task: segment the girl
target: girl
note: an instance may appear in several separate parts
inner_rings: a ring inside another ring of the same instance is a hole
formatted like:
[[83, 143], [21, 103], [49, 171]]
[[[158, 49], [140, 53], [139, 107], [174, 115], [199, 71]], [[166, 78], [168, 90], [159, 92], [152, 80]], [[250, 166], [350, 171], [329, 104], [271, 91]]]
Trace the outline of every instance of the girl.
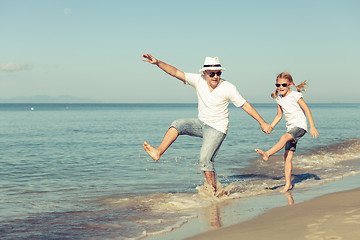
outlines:
[[[255, 149], [256, 152], [261, 155], [264, 160], [268, 161], [269, 157], [279, 151], [285, 146], [285, 152], [284, 156], [285, 166], [285, 187], [280, 192], [286, 192], [293, 187], [291, 183], [292, 163], [292, 158], [295, 151], [297, 142], [307, 131], [307, 126], [306, 115], [310, 125], [310, 133], [314, 138], [318, 138], [318, 133], [314, 125], [313, 117], [309, 108], [303, 99], [302, 94], [305, 90], [306, 81], [298, 85], [295, 85], [291, 76], [289, 73], [283, 72], [277, 76], [275, 92], [271, 94], [272, 98], [275, 98], [278, 105], [277, 114], [271, 124], [271, 131], [282, 118], [283, 112], [285, 115], [287, 133], [283, 135], [278, 142], [272, 148], [265, 152], [259, 149]], [[297, 92], [291, 91], [290, 89], [293, 85], [297, 90]]]

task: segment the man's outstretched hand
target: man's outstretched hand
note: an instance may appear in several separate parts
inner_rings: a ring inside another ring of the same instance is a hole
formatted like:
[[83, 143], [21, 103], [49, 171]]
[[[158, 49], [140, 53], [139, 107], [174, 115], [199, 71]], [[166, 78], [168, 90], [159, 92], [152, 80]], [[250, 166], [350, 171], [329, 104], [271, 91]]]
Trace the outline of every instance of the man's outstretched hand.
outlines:
[[158, 60], [149, 54], [144, 54], [142, 55], [144, 59], [143, 60], [143, 61], [148, 62], [151, 64], [157, 64], [158, 62]]

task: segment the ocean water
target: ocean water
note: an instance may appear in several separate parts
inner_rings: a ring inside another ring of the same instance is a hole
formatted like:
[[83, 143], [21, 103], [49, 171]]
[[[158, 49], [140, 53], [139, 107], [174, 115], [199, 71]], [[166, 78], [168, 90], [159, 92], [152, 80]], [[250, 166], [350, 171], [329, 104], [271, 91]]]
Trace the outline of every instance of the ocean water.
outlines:
[[[0, 104], [0, 239], [139, 239], [171, 231], [178, 228], [197, 215], [199, 209], [209, 207], [218, 202], [260, 196], [281, 188], [284, 184], [282, 150], [265, 162], [254, 152], [254, 148], [269, 149], [285, 131], [285, 123], [283, 119], [269, 136], [261, 132], [257, 122], [241, 110], [234, 107], [230, 107], [230, 126], [228, 134], [217, 156], [215, 165], [217, 176], [222, 193], [219, 197], [212, 196], [207, 190], [197, 162], [202, 139], [181, 135], [158, 162], [154, 162], [143, 150], [142, 143], [146, 141], [155, 146], [159, 145], [173, 119], [197, 117], [197, 104]], [[360, 104], [309, 104], [320, 136], [315, 140], [308, 133], [299, 141], [293, 162], [293, 182], [296, 188], [304, 188], [329, 182], [360, 173], [359, 161], [360, 155]], [[271, 122], [276, 114], [276, 104], [252, 104], [267, 122]]]

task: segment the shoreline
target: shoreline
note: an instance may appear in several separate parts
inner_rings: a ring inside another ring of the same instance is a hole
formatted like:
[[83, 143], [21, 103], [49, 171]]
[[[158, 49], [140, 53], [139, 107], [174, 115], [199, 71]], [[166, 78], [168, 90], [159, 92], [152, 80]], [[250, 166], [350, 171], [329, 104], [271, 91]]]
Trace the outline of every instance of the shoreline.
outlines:
[[[360, 183], [360, 174], [356, 175], [350, 176], [320, 185], [304, 188], [295, 188], [286, 194], [282, 194], [277, 191], [261, 196], [238, 199], [234, 199], [209, 208], [199, 209], [198, 217], [190, 220], [181, 226], [166, 233], [148, 236], [144, 239], [149, 240], [188, 239], [218, 239], [220, 236], [223, 237], [227, 234], [239, 234], [242, 238], [244, 233], [236, 231], [240, 225], [250, 222], [255, 226], [246, 225], [249, 230], [259, 224], [252, 222], [278, 209], [293, 207], [299, 208], [303, 204], [311, 205], [311, 201], [317, 201], [318, 198], [326, 197], [333, 194], [342, 196], [343, 191], [349, 191], [353, 190], [360, 194], [359, 181]], [[272, 227], [274, 232], [278, 232], [284, 227], [280, 224], [276, 230], [276, 224]], [[268, 223], [262, 222], [263, 225], [256, 228], [258, 232], [260, 228], [268, 229]], [[357, 208], [359, 211], [355, 215], [360, 215], [360, 202]], [[276, 219], [278, 215], [272, 215], [272, 219]], [[298, 218], [290, 218], [287, 220], [293, 220]], [[271, 235], [271, 233], [267, 232], [267, 236]], [[357, 221], [360, 223], [360, 216]], [[230, 235], [227, 239], [232, 239]], [[359, 194], [357, 199], [360, 199]], [[331, 209], [326, 210], [331, 212]], [[257, 239], [252, 236], [252, 239]]]
[[270, 235], [272, 239], [284, 240], [289, 238], [294, 239], [357, 239], [360, 235], [360, 230], [358, 227], [360, 223], [360, 188], [328, 194], [308, 201], [290, 206], [286, 206], [273, 209], [258, 217], [235, 225], [204, 233], [188, 238], [190, 240], [208, 240], [224, 238], [227, 239], [237, 239], [240, 237], [244, 239], [268, 239]]

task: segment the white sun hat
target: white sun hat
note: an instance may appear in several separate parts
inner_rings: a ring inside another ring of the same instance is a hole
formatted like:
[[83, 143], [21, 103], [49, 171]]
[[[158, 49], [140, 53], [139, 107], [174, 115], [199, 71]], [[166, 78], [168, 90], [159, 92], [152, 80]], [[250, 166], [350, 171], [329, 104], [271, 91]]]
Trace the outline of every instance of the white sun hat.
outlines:
[[224, 68], [222, 68], [220, 63], [218, 57], [206, 57], [204, 63], [203, 68], [198, 71], [202, 72], [208, 70], [227, 70]]

